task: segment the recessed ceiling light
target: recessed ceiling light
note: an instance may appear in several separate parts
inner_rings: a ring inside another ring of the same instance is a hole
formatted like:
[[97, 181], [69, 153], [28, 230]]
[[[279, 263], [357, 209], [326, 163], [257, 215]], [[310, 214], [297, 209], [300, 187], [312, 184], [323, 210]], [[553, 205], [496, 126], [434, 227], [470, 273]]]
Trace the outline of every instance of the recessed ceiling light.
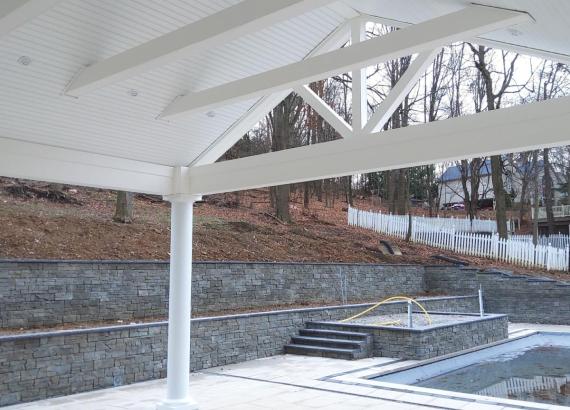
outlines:
[[522, 35], [523, 33], [519, 30], [512, 28], [511, 28], [507, 30], [511, 35], [517, 37]]
[[22, 56], [18, 58], [17, 62], [22, 65], [25, 66], [26, 66], [30, 65], [32, 61], [30, 57], [26, 56]]
[[138, 90], [134, 89], [129, 89], [127, 93], [131, 96], [134, 97], [138, 96]]
[[207, 116], [211, 118], [215, 117], [216, 115], [217, 114], [213, 111], [210, 111], [206, 113]]

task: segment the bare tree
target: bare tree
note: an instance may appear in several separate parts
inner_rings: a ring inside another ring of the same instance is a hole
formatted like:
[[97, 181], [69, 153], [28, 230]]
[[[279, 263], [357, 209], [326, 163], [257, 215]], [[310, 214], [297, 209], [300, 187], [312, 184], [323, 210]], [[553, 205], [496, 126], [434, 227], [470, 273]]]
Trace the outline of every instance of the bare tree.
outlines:
[[[303, 111], [303, 105], [301, 99], [295, 94], [290, 94], [287, 98], [278, 105], [269, 115], [269, 121], [271, 133], [271, 150], [276, 151], [285, 150], [293, 146], [292, 142], [295, 138], [295, 132], [298, 122]], [[290, 185], [289, 184], [271, 187], [270, 194], [275, 210], [276, 217], [284, 222], [290, 222], [291, 218], [289, 208]]]
[[[485, 93], [487, 110], [491, 111], [500, 108], [503, 97], [511, 85], [515, 70], [515, 66], [518, 59], [518, 54], [512, 55], [506, 52], [501, 52], [500, 59], [502, 63], [500, 70], [495, 70], [492, 61], [492, 50], [483, 46], [476, 46], [469, 44], [473, 53], [475, 65], [481, 75], [485, 88]], [[494, 155], [490, 157], [491, 167], [491, 172], [495, 202], [495, 206], [497, 229], [498, 234], [502, 238], [507, 238], [508, 234], [507, 225], [506, 195], [503, 180], [503, 158], [499, 155]], [[497, 88], [492, 74], [498, 74], [499, 79]]]
[[115, 213], [113, 217], [113, 221], [120, 223], [133, 223], [134, 209], [133, 203], [134, 201], [134, 194], [130, 192], [118, 191], [117, 194]]

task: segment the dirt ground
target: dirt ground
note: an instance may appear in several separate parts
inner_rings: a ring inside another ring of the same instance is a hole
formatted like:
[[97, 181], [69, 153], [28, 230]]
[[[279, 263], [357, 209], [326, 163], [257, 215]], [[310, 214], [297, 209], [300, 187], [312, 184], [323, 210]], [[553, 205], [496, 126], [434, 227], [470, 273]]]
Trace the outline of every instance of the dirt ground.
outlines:
[[[416, 263], [431, 264], [446, 263], [432, 258], [437, 254], [458, 257], [452, 253], [383, 236], [367, 230], [347, 226], [347, 204], [338, 198], [332, 208], [326, 208], [322, 202], [313, 200], [308, 210], [303, 210], [300, 194], [291, 201], [292, 224], [283, 224], [272, 216], [267, 190], [254, 190], [239, 193], [239, 206], [235, 204], [236, 194], [209, 196], [195, 207], [194, 260], [354, 262], [369, 263]], [[8, 179], [0, 179], [0, 258], [59, 259], [141, 259], [166, 260], [169, 256], [169, 204], [149, 197], [136, 197], [135, 202], [135, 219], [133, 224], [120, 224], [112, 221], [116, 194], [109, 191], [71, 187], [66, 189], [66, 193], [80, 204], [55, 203], [45, 199], [16, 196], [5, 191], [5, 187], [13, 182]], [[543, 275], [547, 272], [534, 272], [484, 259], [459, 256], [473, 265], [489, 268], [493, 267]], [[379, 239], [387, 239], [401, 248], [403, 256], [383, 256], [378, 250]], [[365, 209], [374, 209], [382, 206], [365, 199], [356, 199], [356, 206]], [[569, 275], [550, 273], [549, 276], [565, 279]]]

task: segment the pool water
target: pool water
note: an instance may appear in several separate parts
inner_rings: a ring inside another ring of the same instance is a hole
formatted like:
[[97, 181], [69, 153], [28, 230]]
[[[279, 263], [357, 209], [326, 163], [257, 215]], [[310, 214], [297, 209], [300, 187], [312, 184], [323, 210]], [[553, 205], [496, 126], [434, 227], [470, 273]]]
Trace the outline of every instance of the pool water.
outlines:
[[570, 346], [536, 345], [511, 352], [507, 352], [484, 359], [474, 364], [454, 370], [450, 372], [427, 379], [415, 384], [417, 386], [473, 394], [559, 405], [570, 406]]

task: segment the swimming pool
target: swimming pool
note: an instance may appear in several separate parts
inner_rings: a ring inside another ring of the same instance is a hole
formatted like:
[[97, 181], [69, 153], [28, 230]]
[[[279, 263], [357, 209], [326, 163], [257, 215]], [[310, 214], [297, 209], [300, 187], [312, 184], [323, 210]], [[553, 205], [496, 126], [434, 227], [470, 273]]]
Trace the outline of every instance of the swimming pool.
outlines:
[[372, 378], [377, 381], [410, 385], [426, 388], [516, 400], [522, 400], [531, 402], [570, 406], [570, 333], [536, 333], [531, 335], [451, 357], [410, 366], [400, 370], [383, 374]]

